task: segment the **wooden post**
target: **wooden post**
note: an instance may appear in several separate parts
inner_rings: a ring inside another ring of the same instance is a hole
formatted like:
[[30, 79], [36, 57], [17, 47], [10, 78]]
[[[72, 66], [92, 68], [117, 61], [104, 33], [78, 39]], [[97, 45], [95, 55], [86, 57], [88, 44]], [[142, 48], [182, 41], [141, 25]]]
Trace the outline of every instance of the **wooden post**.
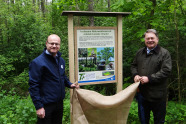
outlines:
[[117, 22], [118, 36], [118, 76], [117, 89], [117, 93], [121, 91], [122, 90], [123, 80], [123, 69], [122, 71], [123, 67], [123, 63], [122, 65], [123, 61], [123, 52], [122, 48], [123, 50], [122, 46], [123, 48], [122, 41], [122, 15], [118, 15], [117, 18]]
[[69, 69], [70, 75], [69, 73], [69, 78], [72, 83], [74, 83], [75, 76], [74, 75], [74, 38], [73, 23], [73, 16], [74, 15], [70, 14], [68, 16], [68, 43], [69, 57]]
[[[73, 23], [73, 14], [69, 14], [68, 17], [68, 42], [69, 58], [69, 78], [70, 82], [74, 83], [75, 82], [74, 78], [75, 80], [74, 69], [74, 38]], [[72, 116], [73, 118], [72, 113], [70, 110], [71, 119], [69, 120], [71, 120], [71, 124], [73, 124], [73, 121]], [[70, 99], [72, 99], [72, 94], [73, 92], [71, 88], [70, 93], [70, 97], [71, 95]], [[71, 108], [72, 110], [72, 105]]]

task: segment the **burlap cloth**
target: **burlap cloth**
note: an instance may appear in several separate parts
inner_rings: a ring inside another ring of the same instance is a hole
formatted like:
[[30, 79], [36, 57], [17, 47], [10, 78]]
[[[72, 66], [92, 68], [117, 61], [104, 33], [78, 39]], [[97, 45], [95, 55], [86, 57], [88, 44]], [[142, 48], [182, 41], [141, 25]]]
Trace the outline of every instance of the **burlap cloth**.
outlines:
[[71, 120], [73, 124], [126, 124], [128, 116], [131, 103], [137, 90], [139, 83], [140, 82], [136, 82], [127, 87], [127, 88], [112, 96], [104, 96], [94, 91], [87, 90], [83, 89], [74, 89], [71, 103], [72, 109], [71, 107], [72, 116], [72, 120]]

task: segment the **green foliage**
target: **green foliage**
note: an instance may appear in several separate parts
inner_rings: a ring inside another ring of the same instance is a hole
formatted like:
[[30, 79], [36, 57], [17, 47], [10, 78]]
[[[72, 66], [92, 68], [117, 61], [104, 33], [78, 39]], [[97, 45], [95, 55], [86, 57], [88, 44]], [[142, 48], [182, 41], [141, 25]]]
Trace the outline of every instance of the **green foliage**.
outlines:
[[139, 118], [138, 115], [138, 106], [137, 102], [133, 101], [130, 108], [127, 122], [129, 124], [140, 124]]
[[131, 85], [131, 83], [124, 83], [123, 85], [123, 89], [124, 89]]
[[[45, 46], [47, 36], [52, 33], [58, 34], [62, 38], [61, 47], [62, 56], [66, 62], [66, 74], [68, 75], [69, 66], [68, 53], [68, 24], [67, 17], [61, 16], [62, 11], [72, 10], [87, 11], [89, 3], [85, 0], [53, 0], [53, 3], [48, 3], [45, 7], [45, 14], [42, 14], [39, 4], [41, 3], [33, 4], [31, 0], [20, 0], [5, 2], [4, 0], [0, 0], [0, 56], [0, 105], [0, 122], [16, 124], [17, 123], [35, 123], [36, 120], [35, 109], [31, 100], [30, 97], [26, 98], [22, 97], [28, 95], [28, 66], [31, 60], [32, 60], [40, 54]], [[108, 1], [102, 0], [96, 0], [94, 3], [94, 11], [131, 12], [131, 14], [123, 19], [123, 66], [124, 88], [131, 84], [127, 82], [133, 82], [130, 71], [130, 66], [138, 49], [144, 46], [143, 34], [147, 28], [155, 28], [159, 33], [160, 45], [168, 49], [171, 54], [173, 62], [173, 68], [169, 79], [169, 83], [170, 99], [177, 101], [178, 99], [178, 91], [180, 90], [183, 104], [182, 105], [177, 103], [171, 102], [168, 103], [167, 114], [166, 119], [168, 123], [184, 123], [185, 113], [185, 85], [186, 69], [185, 64], [186, 60], [185, 53], [186, 42], [185, 10], [186, 8], [185, 1], [177, 0], [174, 1], [170, 0], [156, 0], [156, 4], [153, 4], [151, 0], [110, 0], [111, 7], [108, 6]], [[108, 84], [84, 86], [82, 87], [96, 91], [104, 95], [111, 95], [115, 94], [116, 88], [116, 83], [112, 84]], [[95, 26], [117, 26], [117, 21], [115, 17], [95, 17], [94, 22]], [[128, 122], [133, 123], [139, 123], [133, 119], [138, 120], [137, 113], [137, 103], [133, 101], [131, 108]], [[89, 17], [74, 17], [74, 26], [89, 26]], [[68, 96], [64, 102], [64, 123], [69, 123], [70, 118], [69, 113], [70, 109]], [[178, 78], [177, 62], [179, 62], [180, 70], [180, 74]], [[180, 89], [178, 87], [178, 79], [180, 79], [181, 83]], [[176, 48], [178, 48], [179, 57], [176, 53]], [[89, 71], [91, 68], [82, 68]], [[176, 32], [176, 26], [178, 31], [178, 36]], [[95, 69], [97, 67], [92, 67], [91, 69]]]
[[[185, 25], [185, 1], [175, 0], [176, 1], [168, 0], [154, 0], [154, 4], [152, 0], [138, 0], [132, 1], [124, 0], [120, 0], [112, 4], [112, 11], [131, 12], [131, 14], [124, 19], [123, 38], [123, 57], [124, 55], [123, 64], [123, 72], [124, 78], [131, 76], [130, 70], [130, 66], [136, 53], [138, 49], [144, 46], [144, 41], [143, 34], [148, 28], [152, 28], [156, 29], [159, 33], [159, 44], [163, 47], [169, 50], [171, 54], [173, 67], [171, 75], [169, 81], [169, 90], [173, 90], [174, 93], [170, 93], [176, 98], [176, 100], [180, 99], [178, 94], [180, 93], [182, 99], [185, 99], [185, 89], [184, 91], [185, 83], [185, 64], [186, 58], [184, 53], [186, 45], [185, 43], [186, 39], [185, 34], [186, 30]], [[127, 82], [133, 82], [132, 78]], [[181, 83], [178, 82], [179, 78]]]
[[22, 96], [23, 96], [27, 95], [28, 91], [28, 86], [29, 88], [28, 83], [29, 78], [28, 73], [28, 69], [25, 69], [25, 70], [13, 79], [13, 86], [11, 87], [17, 87], [15, 90], [16, 93]]
[[0, 114], [0, 122], [3, 124], [32, 124], [36, 122], [36, 114], [35, 109], [32, 102], [30, 97], [21, 99], [20, 96], [15, 95], [15, 93], [13, 92], [6, 93], [5, 91], [1, 91], [0, 94]]
[[[175, 102], [169, 101], [168, 103], [166, 115], [165, 120], [165, 124], [172, 124], [170, 123], [179, 124], [184, 124], [184, 123], [186, 120], [186, 105], [179, 104]], [[140, 122], [138, 116], [138, 105], [136, 101], [134, 100], [131, 105], [130, 109], [127, 123], [130, 124], [140, 124]], [[151, 111], [151, 115], [150, 122], [153, 123], [153, 114]]]
[[[33, 104], [31, 100], [30, 96], [26, 98], [22, 98], [16, 95], [15, 94], [14, 92], [10, 92], [6, 93], [6, 91], [2, 90], [1, 89], [0, 96], [0, 121], [3, 124], [8, 124], [6, 123], [13, 124], [23, 124], [28, 123], [26, 124], [31, 124], [35, 123], [37, 118], [36, 116], [36, 112]], [[177, 124], [181, 124], [185, 122], [186, 114], [186, 105], [182, 104], [179, 104], [175, 102], [169, 101], [168, 104], [167, 109], [166, 120], [166, 124], [173, 123]], [[128, 118], [128, 123], [131, 124], [139, 124], [138, 111], [138, 106], [136, 101], [134, 100], [131, 105]], [[69, 124], [70, 122], [70, 97], [69, 90], [67, 90], [66, 99], [65, 97], [64, 104], [63, 124]], [[151, 118], [150, 122], [154, 123], [153, 122], [153, 117], [151, 112]]]
[[66, 95], [64, 101], [63, 105], [64, 103], [63, 108], [63, 123], [65, 124], [69, 124], [70, 122], [70, 90], [68, 89], [66, 89]]
[[91, 90], [98, 92], [103, 95], [109, 96], [110, 95], [114, 95], [116, 92], [116, 83], [112, 83], [110, 84], [93, 85], [89, 85], [81, 86], [81, 88]]
[[97, 56], [98, 61], [105, 60], [105, 64], [108, 64], [109, 63], [109, 59], [110, 57], [114, 57], [114, 49], [110, 47], [106, 47], [108, 48], [104, 48], [104, 49], [99, 51], [97, 54], [98, 58]]
[[[15, 67], [11, 64], [12, 60], [12, 59], [4, 57], [3, 55], [0, 55], [0, 79], [4, 78], [2, 77], [6, 78], [8, 74], [9, 73], [10, 73], [15, 70]], [[2, 83], [1, 81], [0, 84]]]
[[88, 67], [83, 67], [81, 64], [79, 67], [79, 71], [81, 72], [92, 71], [96, 71], [97, 69], [97, 65], [93, 64], [87, 64]]
[[167, 123], [171, 123], [180, 124], [186, 122], [186, 106], [185, 104], [181, 104], [174, 102], [168, 102], [167, 112], [166, 117], [166, 121]]
[[[2, 0], [0, 0], [0, 20], [1, 18], [0, 27], [0, 50], [1, 54], [0, 59], [0, 84], [3, 84], [3, 89], [9, 90], [8, 89], [16, 86], [19, 89], [23, 89], [19, 92], [26, 92], [21, 94], [26, 94], [27, 85], [23, 86], [28, 78], [26, 74], [30, 61], [32, 60], [40, 54], [45, 46], [45, 42], [48, 35], [52, 33], [58, 34], [62, 38], [61, 48], [62, 56], [66, 62], [66, 73], [68, 76], [68, 38], [67, 17], [61, 16], [61, 12], [65, 10], [72, 10], [87, 11], [89, 3], [85, 0], [53, 0], [53, 2], [45, 5], [46, 10], [44, 15], [39, 9], [39, 4], [34, 4], [32, 0], [20, 0], [8, 3]], [[148, 28], [155, 28], [159, 33], [160, 44], [170, 51], [173, 60], [173, 69], [169, 83], [170, 89], [173, 90], [177, 89], [177, 83], [170, 83], [178, 79], [178, 75], [176, 61], [179, 61], [180, 69], [180, 78], [182, 82], [185, 82], [185, 57], [184, 53], [185, 43], [185, 19], [183, 18], [185, 14], [185, 9], [184, 2], [179, 0], [175, 0], [175, 3], [170, 0], [160, 1], [162, 0], [156, 0], [156, 4], [149, 0], [114, 0], [110, 1], [110, 8], [108, 5], [108, 1], [102, 0], [94, 1], [94, 11], [131, 12], [131, 14], [123, 19], [123, 67], [124, 83], [133, 82], [130, 71], [130, 66], [138, 49], [144, 46], [143, 32]], [[94, 17], [94, 22], [95, 26], [117, 26], [117, 19], [114, 17]], [[89, 21], [87, 21], [89, 17], [74, 17], [74, 26], [89, 26]], [[177, 38], [175, 30], [175, 20], [177, 25], [179, 33], [179, 43], [178, 49], [179, 55], [178, 57], [175, 51], [176, 47], [175, 42]], [[185, 91], [184, 90], [185, 83], [182, 83], [180, 90]], [[90, 70], [89, 68], [85, 68], [85, 70]], [[181, 94], [184, 98], [184, 92]], [[179, 91], [175, 91], [176, 94]]]
[[[53, 28], [51, 24], [52, 20], [50, 17], [50, 13], [46, 14], [46, 17], [50, 20], [47, 20], [41, 16], [40, 17], [40, 12], [35, 11], [39, 8], [32, 5], [32, 1], [25, 1], [23, 7], [22, 2], [24, 1], [16, 1], [13, 5], [13, 3], [9, 4], [1, 0], [0, 19], [2, 20], [0, 23], [0, 53], [1, 51], [0, 60], [0, 83], [3, 87], [2, 88], [6, 90], [10, 90], [15, 87], [16, 87], [15, 91], [21, 95], [26, 95], [28, 91], [28, 67], [30, 62], [42, 52], [48, 35], [54, 32], [57, 34], [61, 35], [61, 29], [57, 25], [55, 30], [51, 29]], [[67, 60], [68, 47], [65, 47], [67, 42], [63, 42], [61, 47], [64, 51], [63, 56]], [[60, 21], [60, 19], [56, 19], [56, 21]], [[67, 37], [63, 38], [67, 40]], [[67, 69], [68, 71], [68, 66]]]
[[[36, 113], [36, 111], [31, 99], [30, 96], [21, 98], [20, 96], [16, 95], [17, 94], [13, 91], [6, 92], [4, 89], [3, 91], [0, 87], [1, 92], [0, 93], [0, 122], [3, 124], [32, 124], [36, 123], [37, 118]], [[65, 124], [69, 124], [70, 122], [70, 92], [68, 88], [66, 92], [67, 92], [66, 97], [64, 100], [64, 105], [63, 122]]]
[[63, 119], [63, 123], [65, 124], [69, 124], [70, 120], [70, 97], [69, 99], [65, 99], [64, 102], [64, 106]]

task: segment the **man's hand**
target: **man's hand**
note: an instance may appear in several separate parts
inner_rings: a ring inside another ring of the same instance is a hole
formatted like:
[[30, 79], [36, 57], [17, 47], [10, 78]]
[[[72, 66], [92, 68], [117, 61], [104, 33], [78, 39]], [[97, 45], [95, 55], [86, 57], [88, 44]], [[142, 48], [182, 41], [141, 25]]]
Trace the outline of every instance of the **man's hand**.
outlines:
[[148, 77], [147, 76], [143, 76], [140, 78], [140, 82], [143, 84], [150, 82], [149, 81]]
[[77, 81], [71, 85], [71, 88], [77, 88], [78, 89], [80, 87]]
[[139, 82], [141, 78], [139, 75], [136, 75], [134, 78], [134, 82]]
[[37, 110], [36, 113], [39, 118], [44, 118], [45, 116], [45, 109], [43, 108], [41, 108]]

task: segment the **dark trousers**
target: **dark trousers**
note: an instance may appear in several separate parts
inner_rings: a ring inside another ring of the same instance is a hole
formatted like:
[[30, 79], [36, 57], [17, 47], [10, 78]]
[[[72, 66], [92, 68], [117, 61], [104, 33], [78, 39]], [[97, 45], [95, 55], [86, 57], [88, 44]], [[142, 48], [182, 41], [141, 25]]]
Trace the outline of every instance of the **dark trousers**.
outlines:
[[137, 93], [136, 98], [136, 99], [138, 103], [138, 114], [141, 124], [145, 124], [145, 120], [144, 107], [142, 105], [143, 98], [141, 94], [142, 93]]
[[150, 102], [144, 99], [142, 95], [139, 93], [137, 94], [138, 106], [138, 113], [141, 123], [142, 124], [149, 124], [150, 117], [150, 113], [151, 111], [153, 112], [154, 120], [154, 124], [163, 124], [165, 122], [166, 108], [166, 101]]
[[38, 124], [62, 124], [63, 110], [63, 101], [58, 101], [60, 102], [52, 103], [44, 105], [45, 113], [45, 118], [41, 119], [42, 118], [38, 118], [37, 123]]

